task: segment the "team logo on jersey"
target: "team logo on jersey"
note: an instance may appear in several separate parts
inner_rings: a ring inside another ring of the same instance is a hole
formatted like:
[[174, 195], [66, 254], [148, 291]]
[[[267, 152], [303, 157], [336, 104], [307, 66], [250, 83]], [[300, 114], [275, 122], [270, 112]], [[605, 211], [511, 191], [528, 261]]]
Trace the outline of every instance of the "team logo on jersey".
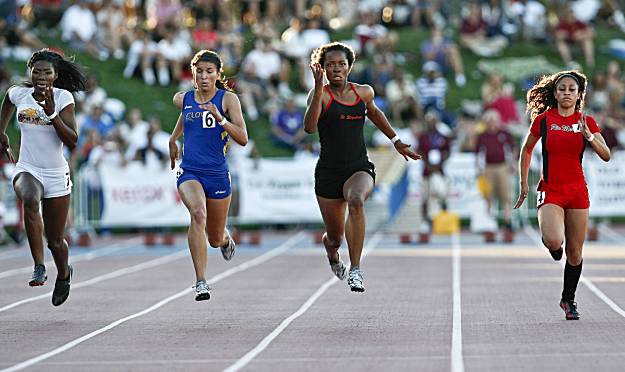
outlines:
[[26, 124], [39, 125], [44, 125], [52, 123], [43, 112], [44, 111], [34, 108], [26, 108], [18, 111], [18, 122]]
[[551, 125], [550, 129], [554, 131], [559, 131], [576, 133], [580, 133], [581, 131], [581, 127], [579, 123], [575, 123], [577, 124], [569, 125], [565, 125], [551, 124]]
[[349, 115], [341, 114], [340, 117], [341, 120], [358, 120], [363, 119], [363, 116], [361, 115]]

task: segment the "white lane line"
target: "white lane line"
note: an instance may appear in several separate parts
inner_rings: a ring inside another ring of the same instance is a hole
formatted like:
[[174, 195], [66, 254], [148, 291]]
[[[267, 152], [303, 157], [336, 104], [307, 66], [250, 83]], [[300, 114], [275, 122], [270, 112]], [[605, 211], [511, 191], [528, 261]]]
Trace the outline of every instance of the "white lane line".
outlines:
[[[141, 241], [141, 237], [136, 237], [130, 239], [88, 252], [72, 256], [70, 251], [70, 263], [74, 263], [82, 261], [89, 261], [95, 258], [129, 248], [137, 244]], [[19, 274], [30, 273], [33, 269], [33, 265], [29, 266], [0, 272], [0, 279]], [[54, 261], [51, 259], [44, 262], [45, 266], [53, 265]]]
[[[625, 311], [597, 287], [596, 287], [592, 281], [588, 279], [582, 274], [580, 277], [580, 282], [584, 284], [587, 288], [606, 304], [614, 311], [621, 316], [625, 318]], [[539, 248], [543, 245], [539, 234], [535, 229], [527, 225], [524, 228], [526, 232]], [[559, 261], [560, 265], [564, 268], [566, 260], [564, 259]]]
[[[233, 364], [226, 368], [223, 372], [233, 372], [238, 371], [243, 368], [253, 360], [258, 355], [268, 347], [274, 339], [280, 335], [292, 322], [306, 312], [324, 292], [339, 281], [334, 275], [331, 279], [322, 284], [312, 296], [308, 298], [302, 306], [295, 312], [280, 323], [276, 328], [251, 350], [239, 359]], [[378, 232], [370, 239], [362, 254], [362, 259], [372, 250], [373, 250], [382, 238], [382, 233]]]
[[464, 372], [462, 334], [461, 295], [461, 252], [460, 235], [457, 233], [452, 236], [452, 263], [453, 297], [452, 344], [451, 351], [451, 372]]
[[[155, 259], [131, 266], [119, 269], [109, 273], [98, 276], [88, 280], [72, 284], [72, 290], [96, 284], [103, 281], [129, 274], [134, 273], [168, 263], [189, 255], [188, 249], [186, 249]], [[0, 307], [0, 312], [8, 310], [24, 304], [51, 297], [52, 291], [51, 291], [41, 295], [31, 297]]]
[[[5, 369], [0, 370], [0, 372], [12, 372], [21, 370], [62, 353], [90, 339], [133, 319], [143, 316], [193, 291], [191, 286], [164, 299], [141, 311], [115, 321], [105, 326], [83, 336], [73, 340], [59, 347], [48, 352], [29, 359]], [[208, 283], [212, 284], [217, 282], [230, 276], [261, 264], [283, 253], [300, 241], [307, 234], [302, 231], [293, 236], [276, 248], [262, 255], [238, 265], [219, 274], [209, 279]]]

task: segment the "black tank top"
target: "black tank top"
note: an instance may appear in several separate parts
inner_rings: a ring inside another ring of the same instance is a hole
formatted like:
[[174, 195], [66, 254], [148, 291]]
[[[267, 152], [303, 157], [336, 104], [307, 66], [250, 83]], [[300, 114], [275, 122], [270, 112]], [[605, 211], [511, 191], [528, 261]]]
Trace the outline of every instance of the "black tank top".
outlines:
[[324, 87], [331, 97], [322, 114], [318, 122], [318, 126], [321, 148], [319, 160], [317, 166], [325, 168], [339, 168], [356, 167], [368, 162], [363, 132], [366, 112], [366, 106], [354, 88], [353, 84], [349, 83], [357, 98], [355, 102], [351, 104], [347, 104], [337, 101], [327, 85]]

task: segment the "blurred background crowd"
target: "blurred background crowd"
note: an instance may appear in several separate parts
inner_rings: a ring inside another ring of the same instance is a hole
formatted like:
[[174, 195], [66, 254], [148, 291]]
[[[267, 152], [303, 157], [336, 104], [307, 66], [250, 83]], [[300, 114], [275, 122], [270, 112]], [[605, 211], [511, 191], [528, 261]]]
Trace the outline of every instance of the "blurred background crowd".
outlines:
[[[350, 44], [358, 55], [351, 74], [351, 81], [374, 86], [377, 103], [407, 142], [412, 142], [425, 157], [424, 177], [442, 173], [444, 162], [453, 152], [476, 152], [480, 173], [512, 180], [518, 144], [528, 127], [523, 95], [539, 75], [567, 68], [579, 69], [590, 77], [586, 110], [597, 118], [609, 147], [616, 150], [625, 146], [625, 84], [622, 67], [625, 56], [625, 7], [620, 0], [477, 0], [473, 1], [409, 0], [0, 0], [0, 92], [26, 78], [25, 62], [33, 50], [46, 46], [63, 51], [89, 70], [89, 91], [75, 95], [80, 144], [71, 155], [73, 170], [106, 162], [122, 165], [137, 159], [147, 165], [166, 168], [168, 157], [167, 136], [178, 118], [170, 99], [176, 90], [192, 89], [189, 60], [198, 49], [217, 50], [224, 62], [224, 75], [240, 97], [253, 144], [243, 155], [264, 156], [305, 156], [318, 151], [315, 138], [304, 134], [302, 121], [308, 91], [314, 86], [309, 67], [311, 50], [333, 39]], [[373, 125], [367, 127], [369, 146], [387, 146], [388, 140], [374, 134]], [[14, 152], [18, 152], [18, 129], [10, 127]]]

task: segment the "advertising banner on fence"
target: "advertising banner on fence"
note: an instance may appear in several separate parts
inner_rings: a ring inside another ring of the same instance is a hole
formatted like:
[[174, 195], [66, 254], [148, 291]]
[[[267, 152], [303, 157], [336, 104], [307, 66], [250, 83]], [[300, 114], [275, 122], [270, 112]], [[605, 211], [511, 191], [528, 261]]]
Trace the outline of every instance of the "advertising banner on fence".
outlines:
[[101, 222], [103, 226], [147, 227], [168, 226], [182, 226], [189, 224], [189, 216], [177, 192], [175, 176], [172, 171], [167, 168], [157, 169], [146, 167], [141, 163], [133, 162], [124, 167], [102, 165], [99, 170], [104, 197], [104, 204]]
[[612, 159], [607, 163], [601, 160], [597, 155], [592, 152], [588, 152], [584, 157], [584, 170], [590, 196], [590, 215], [599, 217], [608, 216], [621, 216], [625, 215], [625, 151], [616, 151], [612, 153]]
[[242, 223], [317, 223], [322, 221], [314, 191], [314, 170], [317, 158], [302, 158], [285, 160], [273, 159], [261, 159], [257, 160], [247, 159], [241, 162], [241, 166], [238, 175], [238, 182], [240, 193], [240, 204], [238, 221]]

